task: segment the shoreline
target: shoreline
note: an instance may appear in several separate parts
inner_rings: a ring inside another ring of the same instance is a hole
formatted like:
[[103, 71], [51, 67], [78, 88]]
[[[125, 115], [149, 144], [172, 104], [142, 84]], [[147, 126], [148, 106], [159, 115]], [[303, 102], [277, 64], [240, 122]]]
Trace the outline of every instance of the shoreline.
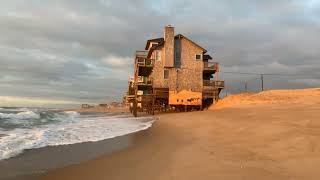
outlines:
[[8, 159], [0, 160], [0, 180], [4, 179], [9, 180], [29, 180], [36, 178], [45, 174], [53, 170], [89, 161], [102, 156], [111, 154], [118, 151], [134, 146], [137, 140], [137, 136], [142, 136], [139, 134], [146, 134], [149, 128], [144, 130], [116, 137], [95, 142], [86, 142], [66, 145], [52, 146], [26, 150], [22, 153], [14, 157]]
[[156, 124], [149, 129], [147, 135], [140, 136], [135, 146], [107, 155], [103, 155], [93, 160], [53, 170], [37, 178], [43, 180], [53, 180], [58, 179], [63, 180], [110, 179], [108, 180], [129, 179], [137, 180], [146, 179], [153, 179], [157, 180], [168, 179], [178, 179], [191, 180], [199, 178], [204, 180], [215, 179], [231, 180], [236, 179], [260, 179], [264, 180], [275, 179], [318, 179], [320, 175], [316, 167], [320, 164], [320, 150], [320, 146], [317, 145], [320, 138], [319, 132], [320, 128], [320, 109], [317, 104], [293, 105], [248, 105], [241, 107], [195, 112], [161, 114]]
[[130, 113], [128, 108], [124, 107], [107, 108], [98, 107], [95, 107], [91, 108], [80, 108], [66, 109], [52, 110], [57, 112], [68, 111], [74, 111], [79, 113], [84, 112], [88, 112], [105, 113]]
[[[232, 180], [237, 179], [262, 180], [277, 179], [281, 180], [304, 179], [320, 179], [320, 173], [317, 168], [320, 163], [320, 147], [319, 143], [320, 137], [320, 93], [319, 89], [304, 91], [276, 92], [266, 92], [260, 93], [249, 101], [241, 95], [231, 96], [223, 100], [220, 108], [210, 108], [206, 111], [198, 111], [179, 113], [167, 113], [155, 115], [157, 122], [146, 130], [133, 133], [128, 140], [119, 140], [118, 137], [108, 145], [102, 142], [82, 143], [76, 148], [77, 144], [65, 146], [67, 150], [57, 147], [55, 156], [44, 148], [44, 152], [39, 154], [36, 150], [31, 150], [31, 160], [38, 158], [47, 163], [50, 158], [54, 160], [61, 159], [70, 162], [70, 154], [78, 163], [52, 168], [48, 171], [39, 173], [29, 178], [44, 180], [71, 180], [104, 179], [113, 180], [131, 179], [135, 180], [152, 179], [158, 180], [167, 179], [181, 179], [186, 180], [201, 179], [206, 180], [217, 179]], [[4, 170], [0, 165], [0, 174], [15, 172], [16, 168], [29, 162], [26, 158], [11, 164], [12, 169], [4, 164]], [[122, 143], [123, 147], [108, 153], [108, 149], [118, 143], [117, 139]], [[93, 159], [91, 154], [97, 154]], [[26, 179], [26, 175], [19, 178]], [[235, 99], [238, 104], [233, 104]], [[93, 153], [97, 151], [101, 153]], [[5, 168], [9, 168], [8, 172]]]

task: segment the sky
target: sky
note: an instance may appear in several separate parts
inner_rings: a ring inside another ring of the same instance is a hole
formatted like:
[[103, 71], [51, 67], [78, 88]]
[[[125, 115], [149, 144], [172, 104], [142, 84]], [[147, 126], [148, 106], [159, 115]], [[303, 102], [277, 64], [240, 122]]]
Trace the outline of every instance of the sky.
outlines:
[[163, 36], [163, 27], [169, 24], [174, 26], [176, 33], [180, 33], [188, 37], [207, 49], [208, 51], [221, 66], [220, 78], [226, 79], [226, 92], [234, 93], [242, 91], [244, 82], [248, 82], [249, 90], [255, 91], [259, 90], [259, 76], [253, 75], [228, 74], [222, 72], [239, 72], [289, 74], [295, 76], [265, 76], [265, 89], [320, 87], [320, 43], [319, 39], [320, 29], [320, 2], [315, 0], [219, 0], [201, 0], [197, 1], [189, 0], [160, 0], [154, 1], [146, 0], [7, 0], [2, 0], [0, 10], [0, 106], [19, 106], [32, 105], [36, 106], [57, 105], [76, 105], [82, 103], [102, 103], [121, 100], [122, 96], [126, 91], [128, 78], [132, 73], [134, 51], [143, 49], [147, 39]]

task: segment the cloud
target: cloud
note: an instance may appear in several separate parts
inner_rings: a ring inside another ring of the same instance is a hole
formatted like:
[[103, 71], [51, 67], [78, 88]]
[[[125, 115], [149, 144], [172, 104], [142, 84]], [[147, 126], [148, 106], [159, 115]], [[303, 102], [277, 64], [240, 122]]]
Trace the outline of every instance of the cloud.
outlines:
[[[220, 62], [223, 71], [234, 71], [264, 73], [292, 73], [302, 75], [298, 77], [266, 77], [266, 88], [298, 88], [319, 86], [317, 79], [320, 79], [320, 53], [318, 49], [320, 42], [317, 38], [320, 30], [320, 4], [313, 0], [303, 1], [274, 0], [264, 1], [250, 0], [236, 1], [202, 0], [198, 2], [187, 0], [170, 1], [166, 0], [151, 1], [139, 0], [135, 1], [127, 0], [120, 1], [110, 0], [65, 0], [47, 1], [31, 0], [27, 1], [13, 0], [3, 0], [0, 9], [0, 95], [5, 96], [27, 97], [48, 99], [48, 97], [68, 101], [78, 101], [95, 102], [121, 100], [121, 96], [126, 90], [128, 76], [132, 74], [133, 55], [135, 51], [143, 49], [147, 39], [163, 36], [163, 27], [168, 24], [175, 25], [177, 33], [182, 33], [206, 48], [216, 61]], [[229, 92], [238, 92], [240, 82], [253, 81], [252, 90], [259, 90], [259, 77], [222, 74], [219, 76], [226, 80]]]
[[[107, 66], [123, 68], [128, 68], [130, 67], [128, 66], [133, 64], [133, 58], [127, 57], [123, 57], [125, 58], [121, 57], [112, 55], [108, 55], [107, 57], [103, 58], [103, 60], [102, 60]], [[131, 61], [132, 63], [129, 62]]]
[[82, 103], [79, 101], [74, 101], [60, 100], [54, 99], [32, 98], [28, 97], [6, 96], [0, 96], [1, 107], [2, 106], [7, 106], [5, 107], [15, 106], [20, 105], [18, 106], [27, 107], [33, 106], [40, 107], [45, 107], [59, 105], [76, 105], [78, 106]]

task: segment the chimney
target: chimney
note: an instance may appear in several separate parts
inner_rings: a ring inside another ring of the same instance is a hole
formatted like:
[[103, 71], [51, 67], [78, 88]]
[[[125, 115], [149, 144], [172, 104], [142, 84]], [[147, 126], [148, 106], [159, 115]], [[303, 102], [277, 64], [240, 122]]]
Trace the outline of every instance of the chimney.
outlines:
[[174, 27], [170, 26], [172, 25], [168, 25], [165, 27], [164, 34], [164, 42], [165, 40], [164, 47], [164, 56], [165, 58], [164, 67], [174, 67]]

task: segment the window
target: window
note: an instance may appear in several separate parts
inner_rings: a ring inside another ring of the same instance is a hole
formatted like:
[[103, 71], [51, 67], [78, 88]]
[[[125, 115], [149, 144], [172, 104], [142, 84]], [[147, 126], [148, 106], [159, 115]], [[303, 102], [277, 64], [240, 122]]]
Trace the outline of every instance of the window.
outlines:
[[164, 79], [169, 79], [169, 71], [170, 70], [166, 69], [164, 71]]
[[181, 52], [179, 51], [175, 51], [174, 66], [176, 68], [180, 68], [181, 66]]
[[155, 51], [155, 59], [157, 60], [161, 60], [161, 51]]
[[174, 67], [176, 68], [180, 68], [181, 66], [181, 40], [179, 39], [175, 39], [174, 48], [174, 52], [175, 56], [174, 61]]
[[196, 54], [196, 60], [202, 60], [202, 54]]

